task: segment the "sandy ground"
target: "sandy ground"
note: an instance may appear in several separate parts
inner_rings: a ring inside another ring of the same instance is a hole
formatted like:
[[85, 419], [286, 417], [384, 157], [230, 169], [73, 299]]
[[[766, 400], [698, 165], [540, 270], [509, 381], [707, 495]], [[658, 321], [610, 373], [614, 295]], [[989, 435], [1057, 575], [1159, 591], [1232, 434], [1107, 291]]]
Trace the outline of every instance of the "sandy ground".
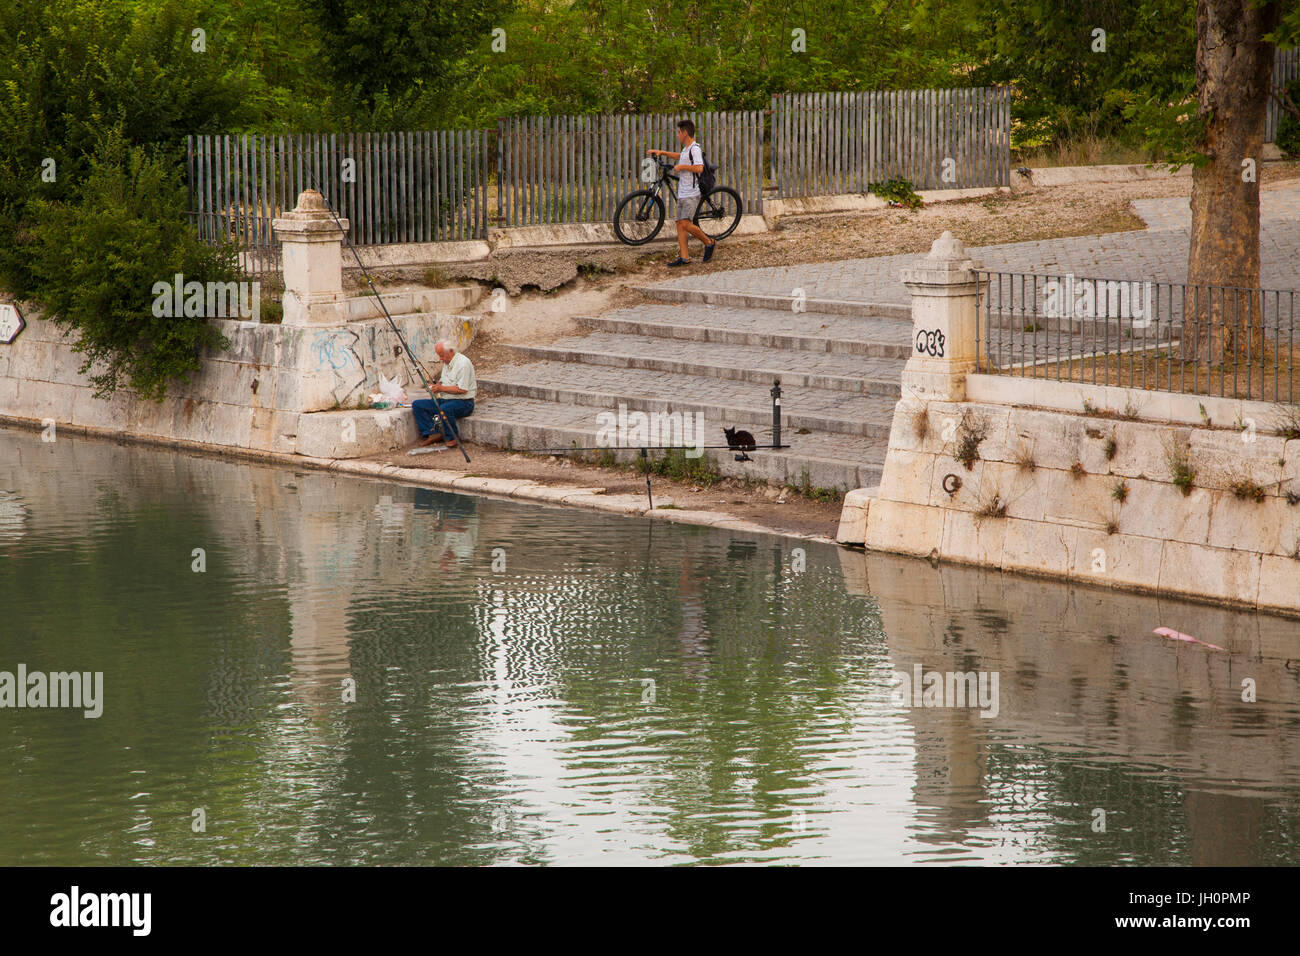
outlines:
[[[692, 270], [709, 272], [928, 251], [933, 240], [946, 229], [974, 246], [1144, 229], [1146, 224], [1131, 210], [1132, 199], [1190, 196], [1190, 177], [1138, 182], [1018, 188], [1008, 194], [932, 205], [917, 210], [885, 209], [862, 213], [786, 217], [772, 232], [725, 241], [711, 264], [697, 263]], [[478, 281], [486, 291], [501, 286], [509, 293], [504, 310], [492, 312], [492, 297], [486, 294], [474, 311], [483, 316], [479, 331], [469, 353], [481, 375], [519, 358], [502, 344], [513, 341], [543, 344], [581, 331], [574, 317], [637, 304], [644, 299], [630, 287], [661, 281], [680, 274], [665, 267], [676, 254], [675, 247], [640, 248], [583, 246], [540, 250], [506, 249], [485, 262], [387, 270], [375, 277], [381, 289], [395, 290]], [[748, 487], [730, 478], [705, 489], [652, 475], [656, 506], [667, 500], [682, 509], [724, 511], [782, 532], [834, 536], [841, 503], [813, 501], [790, 489]], [[644, 491], [644, 478], [638, 472], [590, 466], [552, 457], [536, 457], [470, 444], [470, 474], [533, 479], [541, 483], [602, 487], [611, 493]], [[405, 467], [465, 470], [463, 459], [453, 450], [412, 457], [400, 452], [381, 459]], [[1268, 164], [1261, 173], [1262, 186], [1300, 179], [1300, 162]]]

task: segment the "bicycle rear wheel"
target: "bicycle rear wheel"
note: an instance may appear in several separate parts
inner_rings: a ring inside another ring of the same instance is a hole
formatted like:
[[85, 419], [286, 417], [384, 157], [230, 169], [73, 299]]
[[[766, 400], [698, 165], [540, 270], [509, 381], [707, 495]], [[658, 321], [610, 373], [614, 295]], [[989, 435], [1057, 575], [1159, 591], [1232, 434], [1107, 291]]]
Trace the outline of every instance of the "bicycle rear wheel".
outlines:
[[613, 222], [615, 233], [619, 240], [629, 245], [641, 245], [649, 242], [658, 234], [664, 223], [666, 212], [664, 202], [654, 190], [638, 190], [629, 194], [621, 200], [616, 210]]
[[738, 193], [730, 187], [717, 187], [702, 199], [694, 220], [695, 224], [712, 239], [719, 240], [727, 237], [733, 232], [739, 223], [742, 213], [742, 202]]

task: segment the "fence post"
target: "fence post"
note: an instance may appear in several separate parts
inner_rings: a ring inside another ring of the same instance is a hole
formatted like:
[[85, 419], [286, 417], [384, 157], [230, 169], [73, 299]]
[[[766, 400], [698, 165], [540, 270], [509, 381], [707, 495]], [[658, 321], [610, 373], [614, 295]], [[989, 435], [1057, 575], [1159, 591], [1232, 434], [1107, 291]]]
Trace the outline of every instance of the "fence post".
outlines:
[[913, 268], [904, 270], [901, 277], [911, 296], [912, 318], [912, 354], [902, 373], [903, 396], [925, 401], [963, 401], [965, 397], [966, 375], [975, 370], [978, 353], [978, 328], [977, 297], [982, 290], [975, 270], [982, 268], [982, 263], [972, 261], [967, 254], [964, 242], [945, 231], [933, 244], [929, 255], [915, 261]]

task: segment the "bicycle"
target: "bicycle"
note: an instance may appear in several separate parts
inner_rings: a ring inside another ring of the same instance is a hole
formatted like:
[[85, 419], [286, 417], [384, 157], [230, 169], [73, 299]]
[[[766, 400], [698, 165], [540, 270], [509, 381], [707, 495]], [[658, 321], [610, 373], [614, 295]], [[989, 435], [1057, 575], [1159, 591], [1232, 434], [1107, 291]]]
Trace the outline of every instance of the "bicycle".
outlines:
[[[621, 199], [616, 209], [613, 224], [615, 233], [622, 243], [635, 246], [647, 243], [656, 237], [664, 224], [666, 213], [665, 199], [660, 195], [665, 190], [676, 200], [675, 182], [680, 178], [671, 172], [674, 164], [656, 159], [660, 174], [652, 187], [633, 191]], [[742, 212], [742, 199], [735, 189], [725, 186], [718, 186], [703, 196], [692, 221], [712, 239], [719, 240], [728, 237], [739, 224]]]

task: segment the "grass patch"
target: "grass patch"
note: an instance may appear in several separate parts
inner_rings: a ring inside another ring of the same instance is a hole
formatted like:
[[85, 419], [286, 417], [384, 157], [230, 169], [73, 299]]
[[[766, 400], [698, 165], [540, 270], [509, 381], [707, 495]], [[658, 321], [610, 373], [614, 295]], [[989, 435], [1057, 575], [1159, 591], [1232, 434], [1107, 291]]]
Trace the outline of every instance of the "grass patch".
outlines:
[[1160, 156], [1148, 148], [1128, 144], [1116, 138], [1096, 134], [1085, 130], [1055, 144], [1013, 150], [1013, 165], [1040, 168], [1064, 166], [1119, 165], [1144, 164], [1159, 160]]
[[[1219, 364], [1182, 359], [1167, 347], [1024, 365], [1014, 369], [1014, 375], [1080, 383], [1268, 401], [1275, 401], [1290, 394], [1291, 383], [1300, 373], [1300, 349], [1276, 348], [1270, 345], [1263, 350]], [[1137, 418], [1138, 410], [1130, 405], [1122, 414], [1101, 410], [1084, 400], [1084, 414], [1104, 417]]]
[[1122, 504], [1127, 501], [1130, 490], [1127, 481], [1120, 479], [1112, 488], [1111, 497]]
[[843, 490], [818, 487], [812, 484], [810, 474], [807, 468], [802, 468], [800, 480], [797, 484], [786, 484], [787, 488], [800, 494], [806, 498], [815, 501], [829, 503], [843, 500], [844, 494]]
[[638, 471], [708, 487], [722, 480], [724, 476], [710, 468], [704, 456], [696, 458], [687, 458], [684, 449], [669, 449], [659, 458], [635, 458], [635, 466]]

